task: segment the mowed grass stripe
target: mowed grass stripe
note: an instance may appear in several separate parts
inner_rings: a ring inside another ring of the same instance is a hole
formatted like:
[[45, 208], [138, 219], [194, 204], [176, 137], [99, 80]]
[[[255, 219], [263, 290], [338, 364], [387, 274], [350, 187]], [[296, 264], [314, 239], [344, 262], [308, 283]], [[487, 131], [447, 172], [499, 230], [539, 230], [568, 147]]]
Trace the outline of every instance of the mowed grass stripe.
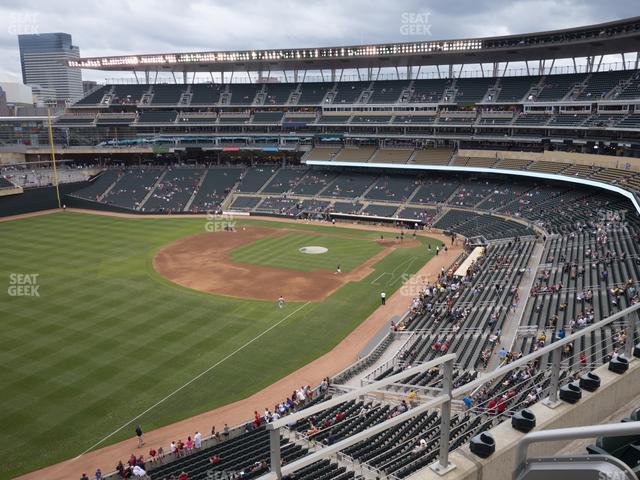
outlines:
[[[344, 272], [349, 272], [365, 261], [383, 250], [383, 247], [371, 240], [365, 240], [343, 237], [301, 233], [289, 233], [281, 237], [261, 239], [232, 250], [229, 254], [230, 259], [235, 262], [310, 272], [320, 270], [334, 271], [338, 264]], [[314, 255], [301, 253], [299, 249], [306, 246], [318, 246], [328, 248], [328, 253]]]
[[[0, 228], [3, 255], [0, 259], [0, 319], [3, 335], [0, 341], [0, 384], [4, 393], [0, 399], [0, 456], [0, 478], [9, 478], [74, 456], [245, 343], [295, 309], [293, 304], [280, 311], [270, 302], [246, 301], [210, 295], [175, 285], [155, 273], [151, 260], [158, 249], [183, 237], [204, 231], [204, 219], [126, 219], [67, 213], [6, 222]], [[147, 431], [248, 396], [330, 350], [379, 305], [379, 287], [370, 285], [370, 279], [352, 283], [320, 303], [310, 305], [224, 364], [140, 419]], [[348, 235], [348, 239], [376, 246], [377, 233], [315, 225], [263, 222], [269, 228], [286, 228], [313, 237], [319, 232]], [[10, 297], [7, 290], [11, 273], [39, 273], [40, 297]], [[426, 248], [396, 250], [374, 267], [391, 270], [412, 256], [421, 257], [409, 267], [417, 270], [427, 259]], [[114, 442], [131, 437], [132, 432], [126, 430], [109, 440]], [[358, 252], [359, 244], [344, 249], [347, 256]], [[336, 268], [332, 258], [327, 268]]]

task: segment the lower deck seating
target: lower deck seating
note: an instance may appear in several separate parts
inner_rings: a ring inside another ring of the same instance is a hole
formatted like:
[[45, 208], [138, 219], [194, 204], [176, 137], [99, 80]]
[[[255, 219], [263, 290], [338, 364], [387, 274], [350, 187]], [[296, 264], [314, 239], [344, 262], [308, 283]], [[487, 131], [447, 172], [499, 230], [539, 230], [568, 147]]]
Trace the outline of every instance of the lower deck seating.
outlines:
[[534, 235], [535, 232], [529, 227], [513, 221], [490, 215], [483, 215], [472, 212], [460, 210], [450, 210], [433, 225], [437, 228], [458, 233], [467, 237], [481, 236], [489, 240], [492, 239], [524, 236], [529, 235]]

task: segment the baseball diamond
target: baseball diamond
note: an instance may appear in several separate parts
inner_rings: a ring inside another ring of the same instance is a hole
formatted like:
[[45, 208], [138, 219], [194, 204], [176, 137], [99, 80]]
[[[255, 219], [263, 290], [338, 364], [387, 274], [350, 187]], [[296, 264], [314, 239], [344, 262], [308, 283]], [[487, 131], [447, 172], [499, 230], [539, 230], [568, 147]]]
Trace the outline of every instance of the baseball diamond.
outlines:
[[83, 2], [3, 1], [0, 12], [0, 128], [0, 480], [540, 480], [593, 479], [638, 480], [640, 465], [640, 24], [637, 1], [560, 0], [491, 2], [312, 0]]
[[[14, 438], [21, 443], [18, 452], [2, 448], [2, 458], [12, 458], [11, 463], [2, 462], [2, 477], [51, 464], [77, 454], [248, 341], [286, 315], [292, 314], [283, 324], [139, 419], [148, 430], [205, 412], [251, 395], [333, 348], [377, 307], [378, 288], [368, 280], [403, 263], [407, 266], [393, 275], [412, 274], [433, 257], [425, 248], [426, 237], [401, 245], [379, 243], [380, 232], [318, 225], [240, 220], [236, 232], [206, 232], [206, 219], [117, 218], [68, 212], [1, 223], [4, 253], [0, 259], [0, 278], [9, 278], [10, 272], [38, 272], [39, 297], [10, 296], [6, 289], [1, 293], [0, 317], [4, 319], [0, 358], [7, 367], [0, 372], [0, 383], [5, 387], [1, 402], [2, 439]], [[326, 242], [344, 250], [339, 259], [352, 270], [338, 278], [326, 269], [335, 267], [336, 257], [313, 269], [306, 263], [311, 256], [298, 254], [297, 240], [282, 249], [282, 268], [262, 266], [258, 255], [252, 263], [237, 263], [225, 254], [260, 241], [297, 236], [306, 244]], [[283, 313], [273, 310], [273, 302], [282, 293], [288, 302]], [[110, 437], [108, 444], [128, 438], [127, 430]], [[384, 286], [390, 293], [401, 286], [400, 280]], [[353, 248], [364, 250], [350, 265]], [[33, 436], [26, 436], [24, 429], [27, 420], [32, 427]], [[66, 440], [52, 445], [50, 439], [64, 436]], [[47, 232], [35, 242], [33, 232]], [[309, 301], [313, 302], [296, 313], [297, 308]], [[122, 393], [134, 389], [135, 397]], [[276, 361], [286, 355], [287, 363]]]

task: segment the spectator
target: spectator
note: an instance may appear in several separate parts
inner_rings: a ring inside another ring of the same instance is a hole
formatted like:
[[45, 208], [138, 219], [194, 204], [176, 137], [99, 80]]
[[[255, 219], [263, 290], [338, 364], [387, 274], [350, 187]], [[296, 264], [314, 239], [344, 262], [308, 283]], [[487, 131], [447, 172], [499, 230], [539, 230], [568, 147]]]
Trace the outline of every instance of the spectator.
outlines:
[[140, 425], [138, 425], [135, 430], [135, 431], [137, 438], [137, 447], [140, 448], [142, 447], [143, 443], [142, 436], [143, 438], [143, 433], [142, 429]]

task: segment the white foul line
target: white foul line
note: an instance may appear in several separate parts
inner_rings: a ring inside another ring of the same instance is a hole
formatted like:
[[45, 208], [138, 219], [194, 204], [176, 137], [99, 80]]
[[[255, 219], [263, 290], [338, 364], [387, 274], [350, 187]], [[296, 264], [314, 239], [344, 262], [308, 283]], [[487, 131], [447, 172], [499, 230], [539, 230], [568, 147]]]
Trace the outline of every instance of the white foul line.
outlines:
[[199, 374], [180, 387], [175, 390], [153, 405], [114, 431], [80, 454], [73, 460], [75, 460], [87, 453], [120, 431], [124, 428], [137, 420], [156, 407], [164, 402], [168, 399], [224, 362], [257, 340], [273, 329], [311, 303], [312, 302], [307, 302], [274, 324], [258, 335]]

